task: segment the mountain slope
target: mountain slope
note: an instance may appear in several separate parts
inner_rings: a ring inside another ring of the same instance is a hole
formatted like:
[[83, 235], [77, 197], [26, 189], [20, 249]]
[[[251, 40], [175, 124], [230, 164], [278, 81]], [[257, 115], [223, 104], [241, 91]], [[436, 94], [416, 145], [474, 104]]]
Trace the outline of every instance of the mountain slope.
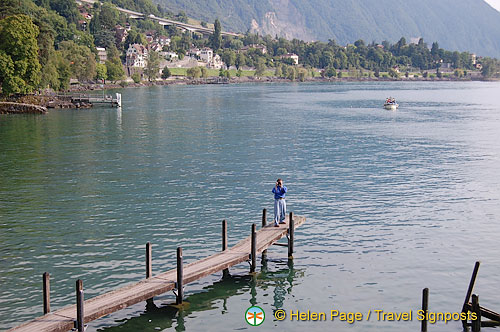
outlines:
[[321, 0], [155, 0], [170, 10], [176, 12], [182, 10], [192, 17], [209, 22], [218, 17], [221, 21], [224, 29], [242, 32], [249, 30], [263, 34], [280, 35], [289, 38], [297, 38], [307, 40], [323, 40], [334, 39], [341, 44], [351, 43], [358, 39], [363, 39], [367, 42], [387, 40], [394, 42], [403, 36], [407, 38], [422, 37], [429, 43], [436, 41], [446, 49], [475, 52], [482, 55], [500, 57], [500, 13], [481, 0]]

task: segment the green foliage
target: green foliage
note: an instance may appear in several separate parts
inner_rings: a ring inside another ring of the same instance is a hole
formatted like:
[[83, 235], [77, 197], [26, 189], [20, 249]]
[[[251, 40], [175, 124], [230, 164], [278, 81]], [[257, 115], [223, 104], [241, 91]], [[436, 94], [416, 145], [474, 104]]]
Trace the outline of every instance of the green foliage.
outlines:
[[214, 51], [214, 52], [218, 51], [221, 46], [222, 42], [221, 29], [221, 25], [219, 20], [217, 18], [214, 23], [214, 32], [211, 36], [211, 46]]
[[96, 74], [95, 78], [98, 80], [104, 80], [104, 81], [108, 78], [107, 73], [107, 68], [105, 64], [101, 64], [100, 63], [96, 64]]
[[335, 68], [331, 67], [328, 68], [321, 73], [323, 73], [325, 77], [331, 78], [332, 77], [336, 77], [337, 74]]
[[141, 82], [141, 76], [137, 73], [133, 73], [131, 76], [131, 77], [134, 82], [135, 83], [137, 84]]
[[282, 75], [282, 70], [280, 65], [278, 65], [277, 67], [276, 65], [274, 76], [277, 77], [281, 77]]
[[264, 72], [266, 68], [265, 63], [263, 59], [259, 59], [255, 67], [256, 71], [255, 72], [255, 76], [260, 77], [264, 75]]
[[236, 60], [236, 54], [233, 50], [229, 49], [225, 49], [221, 57], [222, 60], [228, 68], [234, 65]]
[[150, 51], [148, 55], [147, 63], [145, 68], [144, 69], [144, 73], [148, 78], [149, 81], [152, 81], [156, 79], [159, 75], [160, 57], [158, 53], [154, 51]]
[[81, 81], [87, 81], [91, 80], [95, 77], [96, 73], [96, 65], [95, 56], [87, 46], [79, 45], [72, 41], [64, 41], [60, 43], [59, 49], [62, 53], [63, 57], [70, 62], [71, 77], [76, 78]]
[[39, 32], [38, 28], [33, 23], [30, 17], [25, 15], [14, 15], [0, 20], [0, 83], [2, 87], [2, 93], [6, 95], [14, 93], [28, 93], [34, 90], [39, 84], [41, 77], [40, 72], [41, 66], [38, 59], [38, 46], [36, 38]]
[[164, 79], [168, 79], [171, 75], [171, 73], [168, 67], [165, 66], [162, 71], [161, 78]]
[[125, 74], [120, 60], [117, 56], [106, 61], [107, 75], [109, 80], [115, 82], [124, 78]]
[[308, 75], [308, 73], [306, 69], [302, 68], [298, 68], [297, 71], [297, 76], [300, 82], [304, 82]]
[[289, 66], [286, 71], [287, 75], [286, 78], [293, 81], [295, 80], [297, 75], [296, 74], [296, 70], [293, 66]]
[[194, 67], [187, 69], [187, 76], [193, 78], [200, 78], [201, 76], [201, 71], [200, 67]]
[[486, 78], [490, 78], [496, 75], [500, 67], [497, 59], [485, 58], [481, 60], [482, 69], [481, 70], [482, 76]]
[[80, 16], [77, 7], [76, 2], [72, 1], [62, 0], [35, 0], [34, 2], [39, 6], [43, 7], [47, 9], [51, 9], [58, 13], [59, 15], [63, 17], [70, 23], [77, 24]]

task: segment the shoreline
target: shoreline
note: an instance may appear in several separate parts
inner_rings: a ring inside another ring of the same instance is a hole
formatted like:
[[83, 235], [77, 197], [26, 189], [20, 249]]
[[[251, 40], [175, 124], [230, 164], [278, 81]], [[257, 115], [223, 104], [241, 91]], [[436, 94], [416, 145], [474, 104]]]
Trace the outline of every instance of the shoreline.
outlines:
[[[291, 80], [286, 78], [268, 77], [233, 77], [229, 79], [220, 79], [216, 77], [200, 78], [194, 79], [181, 76], [171, 78], [164, 80], [160, 79], [153, 81], [146, 81], [138, 83], [131, 82], [109, 83], [102, 84], [92, 83], [79, 84], [72, 86], [61, 94], [84, 93], [95, 91], [160, 86], [179, 85], [198, 85], [259, 83], [334, 83], [363, 82], [473, 82], [498, 82], [500, 79], [470, 78], [445, 77], [439, 78], [408, 77], [392, 78], [361, 77], [363, 78], [347, 77], [338, 78], [310, 77], [302, 81], [298, 80]], [[79, 108], [92, 108], [93, 104], [73, 103], [66, 98], [62, 98], [57, 93], [52, 91], [43, 93], [41, 91], [37, 94], [6, 97], [1, 102], [9, 104], [12, 111], [0, 111], [0, 114], [45, 114], [47, 109], [54, 108], [62, 109]], [[44, 112], [39, 112], [40, 107], [46, 110]], [[20, 105], [17, 107], [13, 107], [14, 104]], [[27, 109], [25, 105], [31, 105]]]
[[222, 83], [214, 83], [214, 79], [219, 77], [197, 78], [189, 78], [181, 76], [164, 80], [160, 79], [153, 81], [144, 81], [139, 83], [129, 82], [124, 83], [86, 84], [76, 85], [67, 90], [67, 92], [99, 91], [113, 89], [119, 89], [171, 85], [198, 85], [221, 84], [263, 83], [332, 83], [355, 82], [469, 82], [473, 81], [486, 82], [493, 82], [500, 81], [500, 79], [488, 79], [480, 77], [476, 78], [460, 78], [452, 77], [432, 78], [414, 77], [387, 78], [365, 77], [361, 78], [347, 77], [337, 78], [309, 77], [302, 81], [298, 80], [291, 80], [286, 78], [268, 77], [233, 77]]

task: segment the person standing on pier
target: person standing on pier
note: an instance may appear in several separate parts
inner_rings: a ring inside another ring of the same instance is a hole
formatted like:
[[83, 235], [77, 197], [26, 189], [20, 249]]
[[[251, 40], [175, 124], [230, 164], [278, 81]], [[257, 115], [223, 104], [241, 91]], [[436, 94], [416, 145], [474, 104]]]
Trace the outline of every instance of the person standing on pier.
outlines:
[[274, 227], [279, 227], [279, 224], [285, 224], [286, 206], [285, 195], [287, 191], [287, 187], [283, 186], [283, 183], [281, 179], [277, 179], [275, 187], [271, 190], [273, 191], [275, 200], [274, 205]]

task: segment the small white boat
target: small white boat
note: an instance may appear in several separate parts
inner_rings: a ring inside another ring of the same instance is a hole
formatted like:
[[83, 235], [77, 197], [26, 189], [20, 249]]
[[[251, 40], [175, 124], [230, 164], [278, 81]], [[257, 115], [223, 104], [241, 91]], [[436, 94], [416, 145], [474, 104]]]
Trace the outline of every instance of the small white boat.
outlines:
[[384, 104], [384, 108], [387, 110], [396, 110], [399, 106], [396, 102], [394, 98], [390, 97], [388, 98], [387, 98]]

